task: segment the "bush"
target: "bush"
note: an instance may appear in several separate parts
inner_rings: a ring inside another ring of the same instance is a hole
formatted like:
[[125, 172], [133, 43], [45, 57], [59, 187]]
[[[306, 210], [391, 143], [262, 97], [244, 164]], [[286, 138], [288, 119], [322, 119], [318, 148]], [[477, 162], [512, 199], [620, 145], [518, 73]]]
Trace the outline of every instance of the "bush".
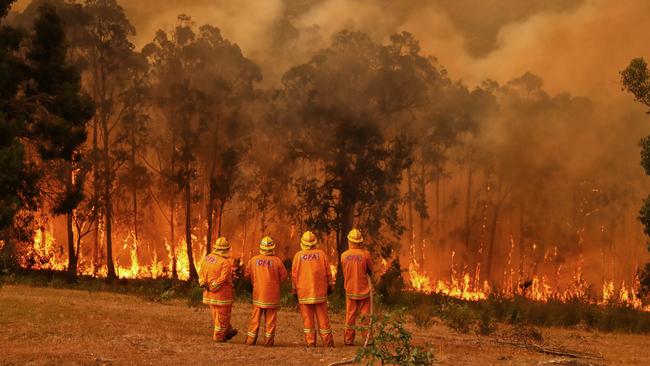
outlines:
[[440, 316], [445, 325], [460, 333], [467, 334], [473, 329], [477, 320], [476, 313], [466, 304], [447, 303], [440, 308]]
[[404, 282], [402, 276], [402, 271], [398, 259], [395, 259], [385, 273], [381, 277], [376, 287], [377, 292], [381, 297], [385, 304], [392, 305], [402, 304], [403, 300], [403, 294]]
[[477, 333], [481, 335], [491, 335], [496, 329], [495, 321], [492, 309], [488, 306], [484, 306], [480, 311], [478, 318], [477, 329]]
[[[639, 292], [638, 296], [646, 299], [650, 300], [650, 263], [646, 263], [643, 269], [640, 269], [638, 274], [639, 276], [640, 285]], [[648, 249], [650, 251], [650, 243]]]
[[373, 315], [371, 318], [371, 323], [373, 338], [373, 342], [366, 347], [359, 348], [355, 360], [358, 363], [362, 363], [366, 365], [373, 365], [378, 362], [382, 365], [424, 366], [433, 364], [435, 359], [431, 349], [413, 345], [411, 333], [406, 330], [404, 326], [404, 316], [403, 312], [398, 312], [390, 316], [383, 315], [379, 316]]
[[414, 322], [418, 327], [423, 328], [427, 328], [435, 323], [436, 310], [433, 305], [424, 303], [416, 306], [410, 309], [409, 313], [412, 317]]
[[1, 288], [6, 284], [12, 284], [16, 281], [14, 275], [9, 269], [5, 268], [6, 269], [0, 269], [0, 288]]
[[196, 283], [192, 283], [187, 293], [187, 303], [188, 307], [198, 307], [201, 303], [202, 305], [203, 293], [203, 289]]

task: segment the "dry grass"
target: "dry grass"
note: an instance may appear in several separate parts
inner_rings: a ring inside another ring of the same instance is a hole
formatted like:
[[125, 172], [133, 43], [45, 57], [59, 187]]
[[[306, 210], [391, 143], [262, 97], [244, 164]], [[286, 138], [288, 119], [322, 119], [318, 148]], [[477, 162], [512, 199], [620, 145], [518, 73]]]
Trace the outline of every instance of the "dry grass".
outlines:
[[[296, 312], [284, 310], [280, 313], [275, 348], [257, 347], [242, 345], [250, 308], [248, 304], [236, 304], [233, 311], [233, 323], [241, 332], [230, 344], [216, 344], [211, 341], [210, 317], [206, 309], [190, 309], [182, 301], [163, 304], [148, 302], [139, 297], [124, 295], [20, 286], [5, 286], [0, 291], [0, 365], [176, 365], [180, 364], [201, 365], [215, 364], [226, 365], [321, 365], [353, 356], [356, 348], [342, 346], [343, 317], [338, 314], [332, 316], [337, 347], [333, 349], [307, 349], [302, 346], [301, 320]], [[498, 345], [491, 338], [457, 334], [442, 326], [434, 326], [426, 330], [411, 326], [417, 343], [431, 343], [440, 365], [533, 365], [558, 358], [518, 348]], [[544, 339], [555, 345], [586, 352], [603, 353], [606, 365], [650, 365], [650, 353], [646, 350], [650, 342], [650, 336], [596, 333], [577, 330], [543, 329]]]

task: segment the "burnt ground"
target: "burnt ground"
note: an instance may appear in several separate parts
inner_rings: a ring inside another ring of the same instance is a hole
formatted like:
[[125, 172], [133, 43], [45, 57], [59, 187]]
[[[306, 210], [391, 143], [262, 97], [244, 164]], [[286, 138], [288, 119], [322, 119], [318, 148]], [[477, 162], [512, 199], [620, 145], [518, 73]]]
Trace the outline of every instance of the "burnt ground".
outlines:
[[[0, 365], [247, 365], [325, 365], [355, 355], [356, 347], [342, 346], [343, 315], [332, 314], [336, 346], [332, 349], [305, 349], [302, 342], [302, 327], [299, 314], [290, 310], [282, 310], [279, 315], [275, 347], [247, 346], [243, 343], [250, 305], [239, 303], [233, 307], [233, 323], [241, 332], [228, 344], [216, 344], [211, 341], [210, 317], [206, 308], [192, 309], [180, 300], [162, 304], [148, 301], [137, 296], [63, 289], [12, 286], [0, 288]], [[496, 343], [492, 336], [461, 335], [441, 325], [435, 325], [427, 329], [421, 329], [409, 324], [417, 344], [431, 343], [439, 365], [540, 365], [563, 358], [530, 350]], [[575, 329], [545, 329], [541, 330], [547, 343], [577, 351], [603, 354], [606, 365], [650, 365], [650, 336], [604, 333]]]

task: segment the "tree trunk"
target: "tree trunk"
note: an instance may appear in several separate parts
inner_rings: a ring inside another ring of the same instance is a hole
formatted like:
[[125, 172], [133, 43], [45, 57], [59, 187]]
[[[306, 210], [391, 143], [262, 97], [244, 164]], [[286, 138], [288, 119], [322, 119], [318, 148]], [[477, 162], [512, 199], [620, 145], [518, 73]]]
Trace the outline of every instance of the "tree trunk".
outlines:
[[491, 274], [492, 274], [493, 260], [494, 251], [496, 239], [496, 233], [501, 206], [502, 202], [498, 202], [494, 207], [494, 209], [490, 229], [490, 237], [488, 250], [488, 254], [486, 266], [486, 274], [488, 279], [490, 280], [492, 279]]
[[75, 282], [77, 277], [77, 270], [78, 254], [75, 249], [75, 244], [73, 226], [73, 221], [72, 212], [68, 212], [66, 215], [66, 228], [67, 232], [68, 252], [68, 260], [67, 277], [70, 282]]
[[[420, 244], [420, 266], [424, 269], [425, 255], [426, 236], [425, 229], [425, 214], [420, 214], [419, 226]], [[420, 189], [422, 193], [422, 197], [425, 201], [427, 196], [426, 194], [427, 184], [425, 174], [425, 166], [422, 162], [420, 165]]]
[[212, 183], [210, 183], [208, 203], [206, 209], [207, 224], [206, 247], [206, 255], [210, 254], [212, 250], [212, 246], [213, 236], [212, 238], [214, 227], [214, 203], [213, 205], [214, 200], [212, 190]]
[[225, 207], [225, 201], [221, 201], [219, 206], [219, 210], [217, 218], [218, 220], [217, 228], [218, 232], [217, 232], [219, 237], [223, 236], [222, 235], [222, 224], [223, 214]]
[[[99, 170], [98, 148], [98, 136], [99, 130], [96, 116], [93, 120], [93, 162], [92, 160], [93, 168], [93, 183], [94, 195], [93, 199], [95, 205], [99, 205], [99, 198], [101, 194]], [[93, 266], [93, 273], [96, 274], [99, 268], [100, 236], [101, 210], [96, 206], [97, 218], [94, 228]]]
[[[137, 184], [134, 183], [132, 193], [133, 215], [133, 223], [134, 237], [135, 243], [138, 243], [139, 234], [138, 229], [138, 211], [137, 188]], [[136, 142], [135, 133], [133, 130], [131, 133], [131, 169], [134, 179], [136, 172]]]
[[525, 244], [525, 202], [526, 201], [522, 200], [520, 206], [520, 228], [519, 243], [518, 247], [520, 252], [519, 267], [519, 282], [523, 281], [524, 276], [525, 254], [525, 249], [526, 251]]
[[112, 181], [112, 170], [110, 158], [109, 130], [107, 116], [105, 111], [102, 111], [101, 124], [103, 135], [103, 148], [104, 178], [104, 195], [106, 235], [107, 259], [107, 278], [110, 282], [117, 278], [113, 259], [112, 236], [112, 199], [111, 195]]
[[413, 220], [413, 197], [412, 178], [412, 174], [410, 166], [407, 170], [407, 183], [408, 195], [407, 208], [409, 240], [409, 257], [410, 263], [413, 263], [415, 260], [415, 245], [414, 240], [415, 238]]
[[[355, 200], [353, 200], [344, 193], [343, 192], [342, 203], [342, 212], [339, 232], [337, 234], [339, 238], [337, 245], [337, 255], [339, 258], [341, 254], [348, 249], [348, 244], [347, 233], [353, 228], [354, 220], [354, 216]], [[344, 290], [343, 271], [340, 259], [338, 262], [336, 280], [336, 288], [338, 293], [343, 294]]]
[[216, 167], [218, 148], [218, 127], [215, 123], [215, 128], [213, 136], [213, 142], [212, 160], [210, 165], [209, 182], [209, 196], [206, 210], [207, 212], [208, 227], [206, 251], [206, 255], [210, 253], [212, 248], [213, 233], [214, 227], [214, 211], [215, 189], [216, 191], [215, 182], [215, 177]]
[[[75, 248], [75, 243], [73, 225], [73, 214], [71, 209], [70, 211], [66, 213], [66, 225], [68, 248], [68, 260], [67, 275], [70, 282], [76, 281], [77, 271], [78, 254]], [[73, 190], [73, 176], [72, 163], [66, 163], [66, 192], [70, 194]]]
[[177, 260], [175, 241], [175, 216], [176, 202], [176, 198], [174, 193], [172, 193], [170, 201], [170, 233], [171, 241], [170, 246], [172, 253], [172, 279], [178, 279]]
[[465, 253], [465, 264], [468, 264], [470, 256], [471, 250], [471, 215], [472, 193], [472, 185], [473, 167], [470, 161], [468, 169], [467, 184], [466, 198], [465, 217]]
[[185, 229], [187, 249], [187, 253], [189, 265], [189, 280], [193, 281], [198, 279], [198, 274], [194, 262], [192, 246], [191, 219], [191, 185], [189, 177], [186, 177], [185, 192], [186, 209], [185, 216]]

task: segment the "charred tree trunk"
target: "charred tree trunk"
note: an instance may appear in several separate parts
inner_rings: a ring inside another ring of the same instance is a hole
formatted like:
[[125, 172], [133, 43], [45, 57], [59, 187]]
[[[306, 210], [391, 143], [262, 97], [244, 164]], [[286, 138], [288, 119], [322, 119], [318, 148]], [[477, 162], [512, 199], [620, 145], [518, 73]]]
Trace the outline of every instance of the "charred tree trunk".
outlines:
[[[353, 228], [354, 218], [355, 200], [351, 199], [349, 193], [343, 192], [341, 217], [339, 229], [337, 234], [338, 238], [337, 245], [337, 256], [339, 256], [348, 249], [348, 244], [347, 233]], [[336, 280], [336, 287], [338, 293], [344, 294], [343, 271], [340, 260], [339, 262], [338, 260]]]
[[[175, 183], [173, 188], [172, 188], [170, 200], [170, 231], [171, 243], [170, 245], [172, 253], [172, 278], [178, 279], [177, 257], [175, 237], [175, 223], [176, 201], [176, 186]], [[176, 168], [176, 136], [172, 129], [171, 144], [171, 150], [170, 161], [172, 176], [175, 172]], [[171, 118], [171, 112], [167, 118]]]
[[498, 222], [499, 217], [502, 203], [498, 202], [494, 207], [492, 218], [490, 226], [490, 236], [487, 256], [486, 271], [487, 278], [491, 280], [493, 264], [494, 253], [496, 241], [496, 234]]
[[208, 198], [208, 201], [206, 209], [207, 224], [206, 247], [206, 255], [210, 254], [212, 250], [212, 246], [214, 226], [214, 199], [212, 191], [212, 183], [210, 183]]
[[172, 279], [178, 279], [177, 260], [176, 248], [175, 243], [175, 219], [176, 201], [176, 197], [174, 193], [172, 193], [170, 201], [170, 233], [171, 241], [170, 246], [172, 254]]
[[221, 201], [220, 203], [219, 210], [217, 218], [217, 232], [219, 237], [221, 237], [222, 233], [222, 222], [223, 214], [225, 207], [225, 201]]
[[[425, 245], [426, 241], [425, 224], [425, 218], [429, 214], [420, 213], [419, 227], [420, 241], [420, 259], [419, 257], [421, 267], [424, 268], [425, 254]], [[423, 162], [420, 166], [420, 188], [422, 193], [422, 197], [425, 201], [427, 196], [426, 193], [427, 184], [425, 174], [425, 166]]]
[[[77, 270], [78, 254], [75, 248], [75, 243], [73, 225], [73, 211], [71, 208], [70, 211], [66, 213], [66, 225], [68, 248], [68, 260], [67, 275], [70, 282], [76, 281]], [[66, 163], [66, 191], [71, 194], [73, 190], [73, 172], [71, 163]]]
[[465, 239], [464, 237], [465, 245], [465, 264], [468, 265], [470, 253], [471, 253], [471, 215], [472, 193], [472, 187], [473, 167], [470, 161], [468, 168], [467, 185], [466, 197], [465, 218]]
[[101, 111], [101, 125], [103, 137], [103, 153], [104, 197], [106, 234], [107, 260], [107, 278], [110, 282], [117, 278], [113, 259], [112, 236], [112, 194], [111, 190], [112, 186], [112, 170], [110, 154], [110, 148], [108, 119], [106, 111]]
[[522, 200], [520, 206], [520, 224], [519, 222], [520, 229], [519, 242], [518, 247], [520, 252], [519, 269], [519, 282], [524, 281], [525, 251], [525, 201]]
[[[98, 136], [99, 130], [96, 116], [93, 120], [93, 154], [92, 152], [93, 160], [93, 185], [94, 195], [93, 199], [95, 205], [99, 205], [99, 198], [101, 194], [99, 170], [98, 148]], [[94, 228], [93, 271], [96, 275], [99, 265], [100, 241], [101, 210], [97, 206], [97, 219]]]
[[408, 197], [407, 204], [407, 208], [409, 240], [409, 257], [410, 263], [413, 263], [415, 260], [415, 248], [414, 237], [413, 210], [413, 196], [414, 196], [412, 184], [412, 172], [410, 166], [407, 170], [407, 187], [408, 191], [407, 193]]
[[[139, 236], [138, 223], [138, 205], [137, 184], [133, 184], [132, 194], [133, 216], [133, 221], [134, 239], [137, 246]], [[131, 132], [131, 154], [130, 158], [131, 162], [131, 171], [133, 175], [133, 178], [135, 178], [136, 170], [136, 138], [134, 128]]]
[[185, 183], [185, 201], [186, 206], [185, 219], [185, 230], [186, 240], [189, 271], [189, 277], [190, 281], [198, 280], [198, 274], [194, 264], [192, 245], [191, 208], [191, 182], [188, 176]]
[[[211, 252], [214, 229], [214, 207], [216, 187], [216, 182], [215, 177], [217, 161], [219, 130], [218, 126], [215, 126], [213, 136], [213, 143], [212, 160], [210, 164], [209, 181], [209, 194], [206, 210], [208, 223], [208, 227], [206, 251], [206, 255]], [[220, 234], [220, 228], [219, 229], [219, 236]], [[220, 226], [220, 223], [216, 226]]]
[[75, 249], [75, 243], [73, 227], [73, 221], [72, 212], [68, 212], [66, 215], [66, 226], [68, 246], [68, 261], [67, 276], [69, 281], [72, 282], [76, 281], [77, 275], [78, 252]]

